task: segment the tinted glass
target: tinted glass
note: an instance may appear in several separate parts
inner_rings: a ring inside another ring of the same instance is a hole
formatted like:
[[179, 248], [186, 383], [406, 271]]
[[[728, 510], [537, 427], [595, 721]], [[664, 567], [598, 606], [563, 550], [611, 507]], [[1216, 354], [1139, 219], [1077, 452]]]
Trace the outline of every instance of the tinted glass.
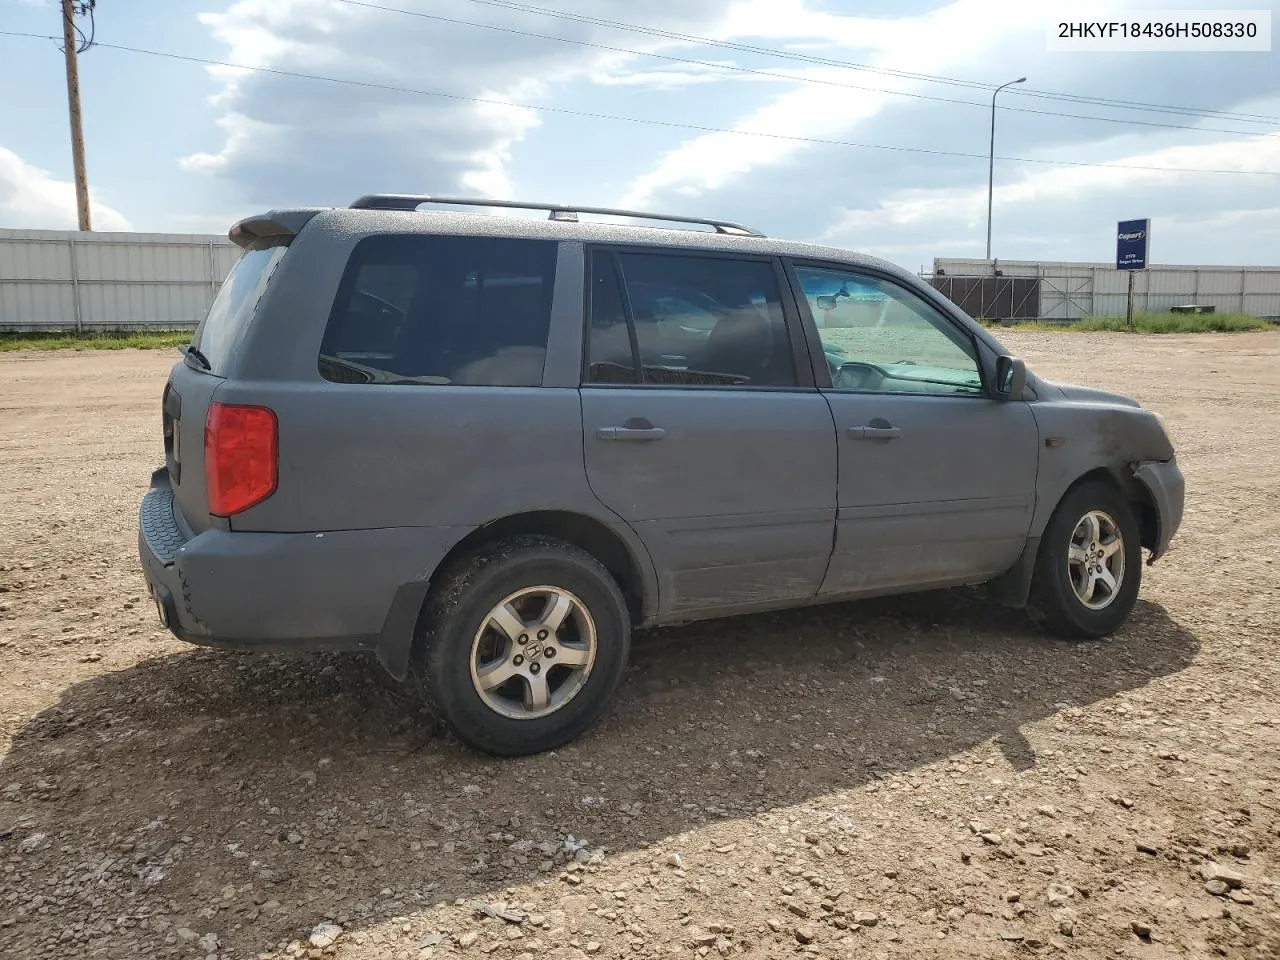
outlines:
[[320, 371], [327, 378], [338, 382], [534, 386], [541, 384], [548, 335], [556, 253], [555, 242], [463, 237], [382, 236], [363, 239], [355, 248], [340, 287], [321, 348]]
[[983, 389], [974, 346], [970, 337], [919, 296], [887, 280], [834, 269], [796, 267], [796, 274], [815, 321], [832, 374], [833, 388], [840, 390], [902, 393], [983, 394]]
[[222, 374], [229, 360], [244, 339], [258, 303], [264, 293], [271, 278], [288, 249], [288, 239], [273, 238], [252, 244], [241, 256], [225, 279], [206, 316], [194, 334], [192, 342], [209, 361], [212, 374]]
[[618, 254], [620, 266], [645, 383], [678, 385], [709, 384], [730, 386], [793, 386], [797, 382], [793, 356], [786, 329], [775, 271], [770, 262], [643, 254]]

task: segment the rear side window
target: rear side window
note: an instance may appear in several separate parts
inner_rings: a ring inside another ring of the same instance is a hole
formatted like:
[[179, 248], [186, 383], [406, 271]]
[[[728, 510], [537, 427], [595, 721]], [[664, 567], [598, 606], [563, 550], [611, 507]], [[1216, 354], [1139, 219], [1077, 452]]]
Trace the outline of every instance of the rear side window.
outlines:
[[360, 383], [501, 386], [540, 386], [549, 330], [556, 255], [556, 242], [474, 237], [386, 235], [366, 238], [356, 245], [340, 285], [321, 348], [319, 367], [322, 376], [335, 382]]
[[193, 345], [209, 360], [210, 372], [220, 376], [245, 337], [258, 303], [275, 271], [287, 251], [290, 238], [276, 237], [260, 240], [251, 245], [235, 264], [222, 284], [206, 316], [193, 335]]
[[790, 387], [798, 383], [792, 349], [789, 341], [774, 264], [769, 261], [597, 250], [592, 253], [589, 299], [589, 341], [585, 382], [597, 384], [627, 383], [671, 386]]

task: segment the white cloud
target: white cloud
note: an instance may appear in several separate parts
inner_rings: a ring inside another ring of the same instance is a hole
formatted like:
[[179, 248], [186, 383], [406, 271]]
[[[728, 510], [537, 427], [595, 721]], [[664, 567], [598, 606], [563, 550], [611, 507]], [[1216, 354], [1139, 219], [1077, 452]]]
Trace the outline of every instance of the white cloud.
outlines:
[[[728, 126], [740, 133], [713, 133], [695, 137], [663, 156], [652, 169], [632, 182], [623, 204], [640, 207], [652, 205], [653, 198], [667, 190], [685, 196], [719, 188], [761, 166], [778, 164], [807, 148], [801, 141], [743, 136], [741, 131], [764, 131], [789, 137], [836, 138], [902, 99], [887, 91], [916, 92], [925, 88], [922, 82], [882, 73], [855, 73], [840, 67], [808, 72], [808, 76], [833, 83], [829, 86], [800, 84]], [[720, 27], [720, 33], [746, 36], [755, 31], [767, 31], [773, 35], [822, 37], [827, 43], [874, 50], [861, 60], [879, 69], [944, 74], [983, 59], [1007, 44], [1012, 36], [1043, 26], [1048, 0], [959, 0], [925, 15], [890, 20], [808, 13], [798, 0], [789, 0], [790, 10], [778, 13], [764, 0], [754, 0], [748, 5], [733, 10]], [[873, 88], [855, 90], [839, 84]]]
[[[0, 226], [39, 229], [76, 229], [78, 224], [77, 207], [74, 182], [55, 179], [49, 172], [26, 163], [13, 151], [0, 147]], [[90, 208], [94, 229], [106, 231], [127, 231], [131, 229], [128, 220], [117, 211], [93, 199], [91, 190]]]
[[[997, 186], [994, 192], [995, 255], [1009, 259], [1106, 260], [1113, 248], [1115, 221], [1128, 217], [1152, 217], [1153, 257], [1161, 263], [1252, 263], [1268, 260], [1279, 232], [1274, 210], [1280, 205], [1280, 185], [1275, 177], [1249, 175], [1249, 171], [1280, 171], [1280, 138], [1253, 137], [1203, 144], [1174, 146], [1117, 156], [1114, 163], [1170, 168], [1151, 170], [1092, 167], [1020, 168], [1017, 180]], [[914, 265], [938, 256], [983, 256], [985, 243], [986, 184], [938, 189], [902, 189], [872, 206], [836, 210], [834, 220], [817, 238], [823, 242], [855, 248]], [[1242, 171], [1235, 176], [1186, 172], [1186, 168]]]
[[[192, 152], [179, 161], [184, 170], [226, 177], [255, 202], [342, 202], [374, 189], [453, 193], [460, 187], [504, 198], [512, 193], [513, 149], [543, 121], [538, 111], [474, 99], [519, 103], [542, 103], [567, 82], [620, 68], [631, 58], [609, 51], [402, 15], [326, 0], [241, 0], [224, 11], [199, 18], [227, 48], [226, 60], [247, 66], [333, 77], [354, 83], [334, 84], [227, 68], [209, 68], [222, 85], [212, 101], [225, 136], [219, 148]], [[405, 10], [476, 20], [579, 40], [617, 42], [616, 32], [577, 22], [564, 23], [506, 10], [479, 10], [467, 3], [399, 0]], [[645, 21], [688, 30], [711, 23], [725, 0], [657, 0], [645, 9]], [[605, 17], [622, 16], [626, 8], [613, 0], [595, 0], [578, 8]], [[641, 38], [627, 45], [649, 50], [672, 43], [659, 38]], [[398, 92], [385, 87], [432, 91], [440, 96]]]
[[231, 157], [244, 152], [277, 149], [281, 146], [278, 128], [238, 112], [233, 111], [220, 116], [215, 123], [227, 134], [223, 149], [217, 153], [196, 152], [179, 158], [178, 164], [185, 172], [200, 173], [220, 173], [226, 170]]
[[[1099, 193], [1121, 194], [1152, 186], [1179, 186], [1191, 192], [1206, 174], [1177, 172], [1186, 168], [1251, 172], [1280, 170], [1280, 138], [1256, 137], [1205, 144], [1175, 146], [1117, 158], [1114, 166], [1040, 168], [1023, 174], [1017, 181], [995, 187], [992, 195], [996, 216], [1016, 206], [1033, 207], [1062, 202], [1077, 202]], [[821, 235], [822, 242], [838, 242], [871, 229], [888, 226], [937, 225], [957, 221], [973, 226], [984, 222], [987, 197], [985, 187], [934, 190], [920, 189], [902, 191], [871, 209], [845, 210]], [[1261, 178], [1259, 185], [1275, 189], [1269, 178]], [[1163, 167], [1167, 170], [1141, 169], [1136, 167]]]
[[597, 71], [591, 74], [591, 82], [601, 87], [639, 87], [657, 90], [672, 90], [697, 85], [730, 82], [761, 82], [784, 83], [790, 81], [780, 72], [779, 78], [719, 69], [713, 65], [689, 64], [667, 68], [634, 70]]
[[[425, 14], [493, 24], [497, 31], [384, 12], [330, 0], [220, 0], [222, 11], [200, 18], [231, 61], [276, 70], [338, 77], [368, 85], [334, 84], [230, 68], [211, 68], [220, 135], [213, 143], [183, 143], [182, 169], [227, 188], [206, 209], [340, 203], [372, 191], [547, 195], [643, 208], [686, 210], [744, 220], [780, 235], [828, 239], [918, 261], [930, 253], [980, 253], [984, 236], [988, 94], [983, 90], [929, 83], [893, 71], [993, 81], [1026, 74], [1042, 89], [1280, 115], [1280, 84], [1274, 56], [1225, 59], [1197, 55], [1117, 58], [1043, 54], [1044, 18], [1060, 2], [1045, 0], [654, 0], [640, 8], [625, 0], [574, 0], [573, 10], [586, 15], [873, 65], [888, 72], [860, 71], [793, 61], [451, 0], [398, 0], [396, 6]], [[1257, 238], [1275, 237], [1249, 209], [1277, 206], [1272, 177], [1218, 177], [1002, 164], [997, 170], [997, 243], [1058, 258], [1088, 246], [1113, 215], [1161, 214], [1161, 224], [1206, 223], [1208, 196], [1221, 217], [1238, 210], [1243, 230]], [[1280, 169], [1280, 161], [1247, 139], [1002, 112], [998, 154], [1206, 167]], [[598, 121], [472, 98], [669, 121], [667, 129]], [[800, 142], [787, 137], [889, 144], [973, 154], [974, 160]], [[1005, 106], [1095, 114], [1107, 108], [1031, 99], [1014, 89], [1001, 97]], [[773, 77], [621, 53], [619, 47], [767, 71]], [[1231, 122], [1146, 113], [1138, 119], [1230, 127]], [[501, 32], [524, 30], [616, 48], [607, 50]], [[782, 136], [681, 132], [681, 123]], [[435, 91], [442, 97], [396, 92], [383, 86]], [[977, 107], [935, 101], [933, 97], [978, 102]], [[1155, 0], [1116, 0], [1117, 9]]]

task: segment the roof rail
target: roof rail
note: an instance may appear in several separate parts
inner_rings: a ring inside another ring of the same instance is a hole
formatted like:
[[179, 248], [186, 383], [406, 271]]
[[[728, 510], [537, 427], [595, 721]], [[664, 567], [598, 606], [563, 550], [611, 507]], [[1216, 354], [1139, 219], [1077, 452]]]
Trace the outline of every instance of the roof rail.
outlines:
[[744, 225], [728, 221], [693, 217], [660, 214], [624, 209], [476, 198], [393, 194], [373, 194], [362, 196], [350, 205], [352, 209], [391, 210], [413, 211], [425, 203], [522, 209], [549, 211], [549, 220], [577, 222], [579, 214], [615, 216], [711, 226], [719, 234], [755, 237], [764, 237], [762, 233]]

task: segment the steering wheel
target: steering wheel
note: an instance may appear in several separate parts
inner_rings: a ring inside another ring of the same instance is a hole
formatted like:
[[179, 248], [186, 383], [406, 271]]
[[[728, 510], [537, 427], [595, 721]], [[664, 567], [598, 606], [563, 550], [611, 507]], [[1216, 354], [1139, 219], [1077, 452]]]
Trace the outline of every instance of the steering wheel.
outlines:
[[833, 385], [845, 387], [851, 389], [873, 389], [890, 375], [886, 370], [872, 363], [861, 361], [848, 361], [834, 367], [832, 377]]

